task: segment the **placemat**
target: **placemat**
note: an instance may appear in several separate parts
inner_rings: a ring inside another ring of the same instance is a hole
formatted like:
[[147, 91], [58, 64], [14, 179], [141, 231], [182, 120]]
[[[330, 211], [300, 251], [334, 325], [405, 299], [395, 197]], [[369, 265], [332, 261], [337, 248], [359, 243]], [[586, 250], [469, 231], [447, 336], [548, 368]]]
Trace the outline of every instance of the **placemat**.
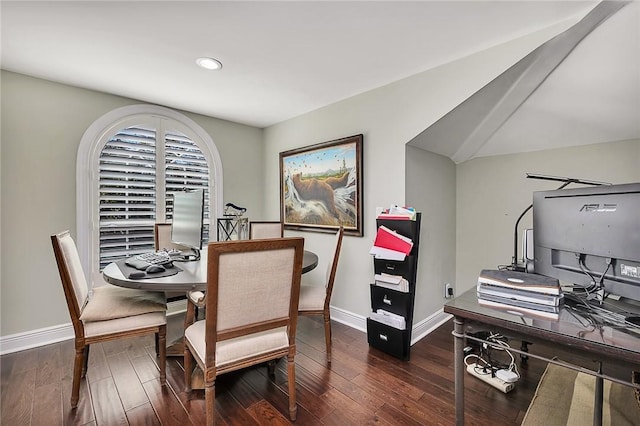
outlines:
[[132, 272], [143, 272], [145, 271], [140, 271], [130, 266], [126, 265], [125, 260], [121, 260], [116, 262], [116, 264], [119, 268], [125, 277], [132, 279], [140, 280], [154, 278], [158, 278], [176, 275], [179, 272], [183, 270], [174, 264], [172, 268], [168, 268], [163, 272], [149, 274], [145, 273], [145, 275], [141, 277], [133, 278], [129, 276]]

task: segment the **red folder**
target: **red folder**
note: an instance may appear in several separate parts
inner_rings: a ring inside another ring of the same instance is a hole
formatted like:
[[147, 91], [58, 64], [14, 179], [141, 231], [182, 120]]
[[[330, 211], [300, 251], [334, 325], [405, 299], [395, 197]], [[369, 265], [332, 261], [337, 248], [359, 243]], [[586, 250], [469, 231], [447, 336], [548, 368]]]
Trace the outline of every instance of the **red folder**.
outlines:
[[413, 245], [412, 240], [393, 231], [383, 225], [378, 228], [376, 237], [374, 242], [374, 246], [380, 247], [401, 252], [407, 255], [411, 252]]

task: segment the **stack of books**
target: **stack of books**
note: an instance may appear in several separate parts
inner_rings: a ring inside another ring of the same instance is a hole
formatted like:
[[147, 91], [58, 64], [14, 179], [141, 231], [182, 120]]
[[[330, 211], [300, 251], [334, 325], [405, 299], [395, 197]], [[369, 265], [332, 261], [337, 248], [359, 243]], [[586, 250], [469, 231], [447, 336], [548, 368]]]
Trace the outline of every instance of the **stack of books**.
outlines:
[[378, 229], [374, 243], [374, 244], [369, 253], [380, 259], [404, 261], [406, 256], [410, 253], [413, 247], [413, 241], [409, 238], [399, 234], [383, 225], [378, 227]]
[[536, 316], [551, 319], [558, 319], [560, 307], [563, 303], [563, 294], [558, 280], [556, 279], [536, 274], [505, 270], [482, 270], [478, 279], [477, 288], [478, 301], [482, 305], [517, 313], [528, 316]]

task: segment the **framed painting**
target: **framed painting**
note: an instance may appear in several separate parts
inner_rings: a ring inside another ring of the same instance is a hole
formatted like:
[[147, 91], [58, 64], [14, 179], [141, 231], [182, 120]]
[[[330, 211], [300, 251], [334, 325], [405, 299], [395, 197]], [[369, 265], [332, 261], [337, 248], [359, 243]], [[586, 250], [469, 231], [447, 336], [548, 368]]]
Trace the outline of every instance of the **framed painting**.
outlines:
[[280, 153], [280, 185], [281, 219], [285, 229], [305, 230], [320, 232], [333, 232], [342, 225], [347, 235], [363, 236], [362, 199], [362, 153], [363, 135], [361, 134], [287, 151]]

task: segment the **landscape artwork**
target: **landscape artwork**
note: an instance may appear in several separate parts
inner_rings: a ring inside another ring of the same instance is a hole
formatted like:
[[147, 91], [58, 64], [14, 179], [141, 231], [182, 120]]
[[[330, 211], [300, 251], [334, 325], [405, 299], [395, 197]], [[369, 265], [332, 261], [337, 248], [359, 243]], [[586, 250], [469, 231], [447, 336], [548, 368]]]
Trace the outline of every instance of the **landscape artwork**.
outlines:
[[347, 235], [362, 236], [362, 134], [309, 146], [280, 153], [280, 182], [281, 218], [286, 229], [296, 229], [323, 232], [333, 232], [342, 225]]

